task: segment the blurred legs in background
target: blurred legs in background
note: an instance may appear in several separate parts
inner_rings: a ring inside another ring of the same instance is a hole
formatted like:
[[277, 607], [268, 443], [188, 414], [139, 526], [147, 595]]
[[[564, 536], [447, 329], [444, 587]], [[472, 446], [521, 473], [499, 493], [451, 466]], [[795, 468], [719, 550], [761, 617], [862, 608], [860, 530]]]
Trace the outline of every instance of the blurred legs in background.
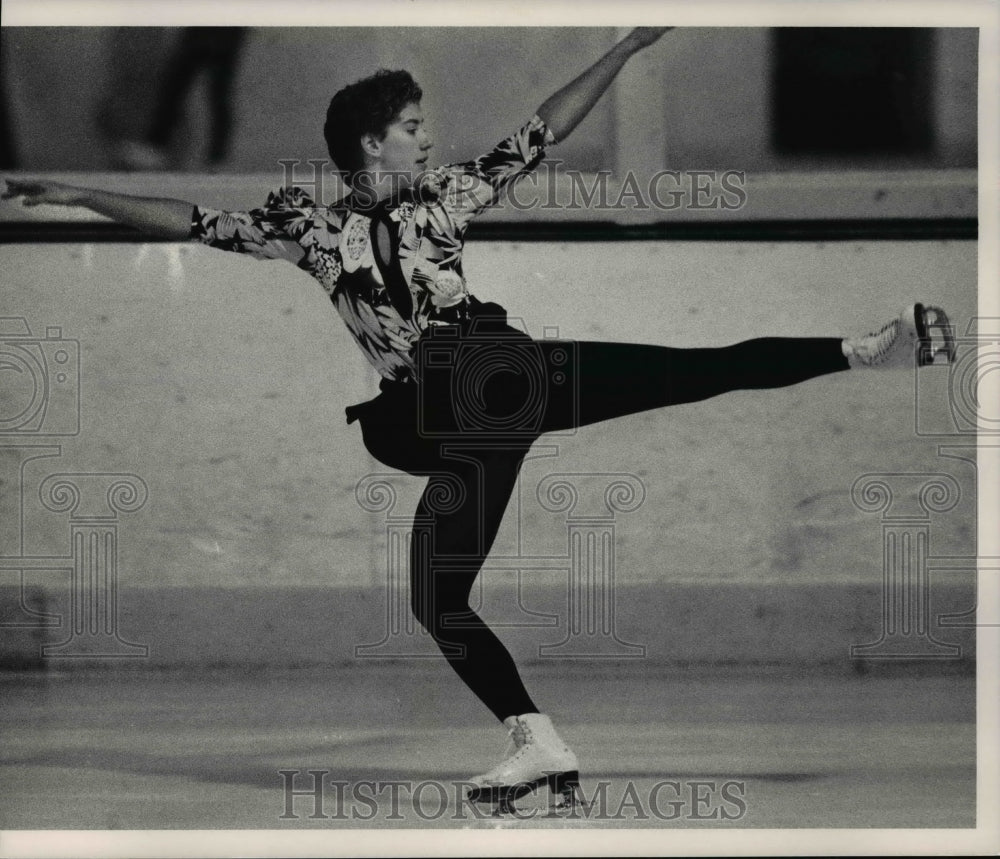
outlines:
[[183, 119], [184, 106], [199, 75], [206, 74], [208, 106], [210, 114], [208, 146], [205, 159], [208, 166], [216, 167], [223, 163], [228, 153], [233, 120], [232, 105], [233, 83], [241, 49], [246, 37], [246, 28], [232, 27], [189, 27], [182, 30], [165, 64], [145, 134], [142, 139], [124, 139], [118, 144], [117, 156], [121, 166], [134, 170], [160, 170], [169, 166], [170, 146]]
[[168, 145], [180, 119], [184, 103], [198, 74], [204, 70], [208, 79], [208, 100], [210, 111], [210, 133], [207, 159], [209, 164], [217, 165], [224, 160], [228, 150], [232, 124], [232, 86], [240, 51], [246, 35], [246, 29], [234, 27], [192, 27], [185, 28], [168, 62], [165, 77], [162, 82], [147, 140], [153, 147], [164, 148]]
[[17, 148], [15, 142], [14, 132], [13, 113], [8, 91], [9, 70], [6, 58], [6, 44], [0, 52], [0, 169], [10, 170], [17, 167]]

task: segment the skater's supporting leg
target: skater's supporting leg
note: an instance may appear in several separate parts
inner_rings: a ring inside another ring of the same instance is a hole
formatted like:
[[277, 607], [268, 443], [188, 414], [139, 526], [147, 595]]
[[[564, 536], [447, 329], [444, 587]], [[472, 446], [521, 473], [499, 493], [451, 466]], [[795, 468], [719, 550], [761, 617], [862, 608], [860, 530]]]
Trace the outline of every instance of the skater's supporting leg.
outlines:
[[500, 720], [538, 710], [526, 691], [510, 653], [468, 604], [472, 586], [494, 541], [517, 477], [524, 450], [512, 449], [450, 455], [442, 461], [453, 464], [448, 471], [430, 477], [417, 509], [410, 552], [412, 609], [419, 622], [428, 630], [457, 674]]
[[417, 508], [410, 553], [412, 610], [419, 621], [430, 633], [457, 674], [507, 728], [516, 745], [514, 754], [489, 773], [473, 778], [469, 798], [475, 801], [502, 803], [517, 797], [507, 792], [511, 788], [527, 790], [526, 785], [548, 783], [557, 805], [571, 803], [579, 780], [577, 759], [558, 735], [547, 716], [540, 714], [525, 688], [509, 651], [468, 604], [472, 586], [494, 541], [526, 450], [523, 442], [507, 448], [448, 450], [440, 461], [448, 468], [430, 476]]

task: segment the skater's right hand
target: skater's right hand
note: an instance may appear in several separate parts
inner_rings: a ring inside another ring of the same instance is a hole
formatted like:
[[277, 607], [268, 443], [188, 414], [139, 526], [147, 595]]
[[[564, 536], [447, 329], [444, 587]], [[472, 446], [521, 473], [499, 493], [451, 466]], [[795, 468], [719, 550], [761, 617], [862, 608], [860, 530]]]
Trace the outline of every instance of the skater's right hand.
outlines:
[[12, 199], [18, 197], [23, 197], [23, 206], [34, 206], [45, 204], [71, 206], [80, 204], [83, 196], [83, 189], [49, 180], [29, 179], [4, 179], [8, 188], [0, 195], [0, 199]]

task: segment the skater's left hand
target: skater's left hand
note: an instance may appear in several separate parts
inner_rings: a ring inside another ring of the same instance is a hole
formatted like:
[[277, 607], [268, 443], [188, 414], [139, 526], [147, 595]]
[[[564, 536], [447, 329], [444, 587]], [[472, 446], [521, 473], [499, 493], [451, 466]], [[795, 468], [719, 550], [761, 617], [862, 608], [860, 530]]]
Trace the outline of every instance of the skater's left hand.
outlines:
[[43, 179], [8, 179], [4, 179], [7, 187], [0, 196], [4, 200], [22, 197], [23, 206], [35, 206], [43, 204], [74, 206], [80, 204], [83, 190], [74, 186]]

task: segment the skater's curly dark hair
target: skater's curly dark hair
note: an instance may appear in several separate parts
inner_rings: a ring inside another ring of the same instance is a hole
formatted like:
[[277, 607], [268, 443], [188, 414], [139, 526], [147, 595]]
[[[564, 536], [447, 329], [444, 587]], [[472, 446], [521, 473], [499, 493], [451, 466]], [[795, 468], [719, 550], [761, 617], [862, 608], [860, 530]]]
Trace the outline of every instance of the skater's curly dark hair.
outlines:
[[360, 138], [368, 132], [383, 140], [388, 126], [407, 104], [421, 101], [422, 91], [408, 71], [379, 69], [374, 75], [358, 81], [338, 91], [332, 98], [327, 111], [324, 133], [330, 155], [340, 172], [349, 178], [364, 167]]

